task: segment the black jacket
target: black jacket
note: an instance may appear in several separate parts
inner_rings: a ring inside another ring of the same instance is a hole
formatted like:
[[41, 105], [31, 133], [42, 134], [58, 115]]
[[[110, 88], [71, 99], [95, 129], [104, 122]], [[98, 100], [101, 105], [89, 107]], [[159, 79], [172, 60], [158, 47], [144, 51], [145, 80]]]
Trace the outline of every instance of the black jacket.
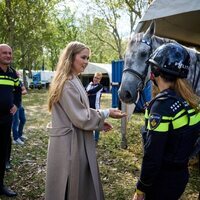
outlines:
[[7, 71], [5, 73], [0, 67], [0, 121], [2, 122], [8, 118], [6, 117], [10, 117], [10, 110], [13, 106], [14, 104], [18, 107], [20, 103], [21, 89], [21, 88], [19, 85], [19, 79], [17, 75], [15, 70], [11, 67], [8, 67]]

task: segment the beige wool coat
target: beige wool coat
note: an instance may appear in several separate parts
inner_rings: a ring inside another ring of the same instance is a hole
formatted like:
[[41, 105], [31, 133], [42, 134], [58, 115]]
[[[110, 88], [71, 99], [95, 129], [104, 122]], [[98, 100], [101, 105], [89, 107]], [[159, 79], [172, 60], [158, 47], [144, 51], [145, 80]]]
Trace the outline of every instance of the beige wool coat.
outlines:
[[102, 187], [101, 185], [96, 157], [95, 143], [93, 137], [93, 130], [101, 130], [103, 127], [103, 123], [105, 119], [102, 113], [90, 108], [88, 98], [84, 88], [78, 77], [74, 76], [72, 80], [68, 80], [63, 89], [60, 101], [53, 106], [52, 111], [52, 126], [50, 129], [47, 162], [47, 172], [45, 196], [45, 200], [102, 200], [104, 199]]

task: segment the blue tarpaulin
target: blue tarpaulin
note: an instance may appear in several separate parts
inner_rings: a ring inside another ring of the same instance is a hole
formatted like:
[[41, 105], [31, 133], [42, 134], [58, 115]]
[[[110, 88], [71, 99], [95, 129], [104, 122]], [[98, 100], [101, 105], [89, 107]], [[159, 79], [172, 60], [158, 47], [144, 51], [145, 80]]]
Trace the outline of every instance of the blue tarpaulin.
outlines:
[[[121, 82], [123, 68], [124, 62], [123, 60], [120, 60], [116, 61], [112, 61], [112, 107], [115, 108], [117, 107], [120, 108], [120, 102], [118, 96], [118, 90], [120, 86]], [[142, 112], [144, 111], [144, 107], [145, 103], [150, 101], [152, 96], [151, 93], [151, 81], [148, 81], [148, 82], [141, 94], [139, 99], [136, 105], [135, 112]]]

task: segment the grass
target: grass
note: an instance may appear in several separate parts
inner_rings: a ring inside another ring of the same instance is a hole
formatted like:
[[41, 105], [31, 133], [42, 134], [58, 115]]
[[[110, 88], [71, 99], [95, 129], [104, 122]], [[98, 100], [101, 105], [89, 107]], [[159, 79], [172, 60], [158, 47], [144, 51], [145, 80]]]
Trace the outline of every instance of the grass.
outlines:
[[[15, 198], [9, 198], [0, 196], [0, 200], [16, 199], [17, 200], [44, 200], [44, 194], [46, 170], [46, 159], [48, 143], [48, 133], [46, 130], [46, 126], [50, 119], [50, 115], [47, 111], [47, 90], [31, 90], [28, 95], [24, 96], [23, 102], [25, 106], [27, 121], [25, 128], [25, 132], [28, 138], [24, 146], [14, 145], [12, 147], [12, 163], [13, 167], [11, 171], [6, 173], [5, 180], [7, 185], [12, 186], [10, 187], [20, 194]], [[113, 130], [107, 133], [101, 133], [100, 140], [97, 149], [97, 154], [100, 170], [100, 172], [106, 200], [131, 200], [135, 188], [134, 187], [140, 172], [140, 167], [142, 156], [142, 147], [140, 133], [140, 128], [143, 123], [143, 114], [139, 113], [133, 115], [127, 127], [127, 131], [128, 149], [121, 149], [120, 145], [121, 141], [121, 136], [120, 132], [121, 120], [107, 119], [114, 126]], [[197, 166], [190, 167], [191, 177], [184, 194], [181, 200], [197, 200], [200, 184], [200, 179]], [[111, 94], [102, 94], [102, 107], [106, 108], [111, 106]]]

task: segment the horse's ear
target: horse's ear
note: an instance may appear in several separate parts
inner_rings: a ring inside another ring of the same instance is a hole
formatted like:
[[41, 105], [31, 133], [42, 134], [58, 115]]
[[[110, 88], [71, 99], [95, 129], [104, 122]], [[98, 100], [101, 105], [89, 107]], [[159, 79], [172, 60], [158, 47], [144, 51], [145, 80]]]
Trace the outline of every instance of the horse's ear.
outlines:
[[156, 24], [155, 25], [155, 20], [153, 20], [148, 28], [145, 33], [143, 38], [147, 40], [150, 40], [152, 36], [153, 36], [155, 32], [155, 28]]

